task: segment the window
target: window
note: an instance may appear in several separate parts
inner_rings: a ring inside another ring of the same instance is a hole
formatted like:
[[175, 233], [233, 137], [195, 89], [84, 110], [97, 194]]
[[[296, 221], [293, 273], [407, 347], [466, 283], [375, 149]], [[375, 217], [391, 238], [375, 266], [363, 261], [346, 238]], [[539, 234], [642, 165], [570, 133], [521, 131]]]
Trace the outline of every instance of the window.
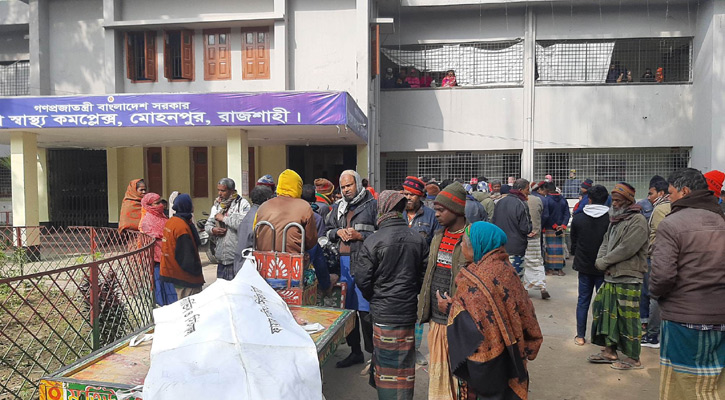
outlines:
[[205, 65], [204, 80], [226, 80], [231, 79], [230, 40], [230, 29], [221, 29], [219, 30], [204, 30], [204, 61]]
[[192, 150], [193, 185], [192, 191], [193, 197], [204, 198], [209, 197], [208, 184], [208, 151], [207, 147], [194, 147]]
[[[442, 80], [448, 70], [454, 70], [458, 86], [478, 86], [492, 84], [513, 84], [520, 85], [523, 81], [523, 64], [524, 48], [522, 39], [513, 41], [457, 43], [446, 44], [387, 46], [381, 48], [381, 70], [388, 68], [393, 68], [395, 74], [404, 73], [408, 76], [415, 76], [419, 74], [435, 81], [436, 86], [440, 86]], [[411, 74], [412, 69], [418, 70]]]
[[193, 80], [194, 76], [193, 39], [193, 31], [187, 30], [182, 30], [178, 31], [166, 31], [164, 45], [164, 76], [170, 80]]
[[647, 83], [670, 82], [692, 82], [692, 38], [647, 38], [642, 39], [578, 40], [536, 41], [536, 63], [539, 82], [550, 83], [600, 83], [643, 82]]
[[157, 79], [156, 48], [156, 32], [146, 31], [144, 32], [130, 32], [126, 34], [126, 47], [127, 77], [134, 82], [155, 82]]
[[255, 28], [248, 28], [242, 29], [243, 53], [243, 80], [270, 79], [269, 54], [269, 42], [270, 44], [269, 29], [266, 27], [259, 27]]
[[0, 96], [20, 96], [29, 94], [29, 77], [30, 63], [26, 60], [20, 60], [22, 61], [0, 62]]

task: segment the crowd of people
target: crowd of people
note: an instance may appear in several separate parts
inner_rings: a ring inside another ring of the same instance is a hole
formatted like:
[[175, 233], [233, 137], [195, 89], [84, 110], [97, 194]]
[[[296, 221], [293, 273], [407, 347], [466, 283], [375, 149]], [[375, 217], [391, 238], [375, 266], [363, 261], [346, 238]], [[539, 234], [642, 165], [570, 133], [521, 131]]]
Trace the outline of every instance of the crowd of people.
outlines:
[[451, 69], [444, 73], [425, 71], [421, 72], [417, 68], [413, 67], [408, 68], [404, 67], [400, 67], [396, 75], [392, 67], [388, 67], [381, 80], [381, 88], [385, 89], [396, 88], [416, 88], [439, 87], [453, 87], [458, 86], [455, 71]]
[[[619, 62], [614, 62], [610, 65], [605, 81], [607, 83], [630, 83], [635, 81], [631, 71], [626, 67], [621, 66]], [[664, 68], [658, 67], [653, 75], [652, 68], [645, 68], [645, 71], [640, 78], [639, 82], [658, 83], [664, 82]]]
[[[295, 171], [284, 170], [275, 181], [269, 174], [260, 178], [247, 200], [237, 193], [234, 181], [225, 177], [217, 183], [218, 194], [204, 229], [216, 243], [217, 279], [232, 279], [243, 263], [242, 250], [250, 248], [308, 254], [321, 294], [326, 295], [340, 281], [349, 288], [344, 308], [355, 310], [355, 327], [346, 339], [352, 352], [335, 366], [342, 369], [365, 363], [365, 352], [372, 354], [364, 370], [381, 399], [413, 399], [416, 364], [429, 364], [428, 399], [528, 399], [528, 363], [537, 357], [543, 338], [528, 290], [539, 291], [543, 302], [551, 297], [546, 287], [547, 276], [561, 276], [570, 252], [578, 279], [575, 343], [600, 345], [603, 350], [588, 357], [588, 361], [621, 370], [641, 369], [641, 346], [661, 348], [661, 399], [692, 399], [725, 394], [720, 381], [725, 363], [725, 310], [717, 300], [725, 294], [725, 219], [722, 188], [725, 173], [688, 168], [651, 179], [646, 199], [636, 202], [634, 186], [622, 181], [609, 189], [588, 179], [577, 180], [579, 200], [572, 212], [550, 174], [537, 183], [511, 177], [505, 183], [482, 176], [466, 181], [409, 176], [395, 189], [377, 193], [355, 170], [344, 171], [336, 182], [321, 177], [306, 185]], [[118, 229], [137, 229], [155, 238], [155, 296], [161, 306], [201, 291], [204, 282], [199, 255], [199, 235], [192, 220], [193, 206], [189, 194], [176, 194], [166, 217], [160, 195], [148, 192], [142, 179], [129, 183]], [[295, 222], [305, 230], [253, 229], [262, 220], [279, 227]], [[428, 326], [428, 359], [419, 351], [426, 322]], [[585, 332], [591, 304], [590, 335]], [[563, 190], [570, 191], [573, 174]], [[572, 243], [566, 246], [567, 231]]]

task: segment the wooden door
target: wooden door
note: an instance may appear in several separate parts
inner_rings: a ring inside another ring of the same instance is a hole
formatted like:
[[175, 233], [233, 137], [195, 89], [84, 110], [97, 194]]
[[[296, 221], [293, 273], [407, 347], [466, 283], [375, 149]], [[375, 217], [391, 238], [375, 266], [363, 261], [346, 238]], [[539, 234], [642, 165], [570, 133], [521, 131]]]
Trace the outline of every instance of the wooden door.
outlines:
[[160, 147], [152, 147], [146, 149], [147, 155], [146, 153], [147, 172], [146, 177], [147, 192], [153, 192], [163, 196], [163, 180], [162, 175], [163, 171], [162, 158], [162, 152]]

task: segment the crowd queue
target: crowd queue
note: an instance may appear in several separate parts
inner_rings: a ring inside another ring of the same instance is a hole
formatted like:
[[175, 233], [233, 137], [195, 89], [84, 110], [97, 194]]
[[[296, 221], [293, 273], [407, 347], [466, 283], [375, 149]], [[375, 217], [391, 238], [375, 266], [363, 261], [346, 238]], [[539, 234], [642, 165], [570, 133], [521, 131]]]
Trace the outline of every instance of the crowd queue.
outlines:
[[[341, 369], [365, 363], [364, 352], [373, 354], [364, 370], [381, 399], [413, 399], [416, 364], [429, 365], [428, 399], [527, 399], [529, 390], [527, 364], [537, 357], [543, 338], [528, 290], [538, 290], [543, 301], [551, 297], [546, 288], [547, 276], [561, 276], [570, 254], [579, 277], [575, 343], [601, 345], [601, 351], [588, 357], [588, 361], [620, 370], [642, 369], [641, 346], [660, 348], [660, 399], [725, 398], [725, 308], [719, 300], [725, 297], [725, 220], [722, 189], [725, 173], [687, 168], [651, 180], [646, 199], [636, 202], [634, 187], [623, 181], [608, 189], [589, 180], [578, 181], [580, 198], [572, 213], [562, 192], [548, 174], [540, 183], [510, 177], [506, 183], [479, 177], [466, 182], [409, 176], [397, 189], [376, 193], [356, 171], [344, 171], [335, 183], [322, 177], [307, 185], [293, 170], [284, 170], [275, 183], [271, 175], [261, 177], [247, 200], [238, 194], [234, 181], [225, 177], [217, 183], [218, 194], [204, 229], [216, 244], [217, 278], [231, 280], [243, 264], [242, 250], [250, 248], [308, 254], [321, 292], [328, 295], [337, 282], [346, 282], [349, 292], [343, 307], [357, 311], [354, 330], [346, 338], [352, 352], [335, 366]], [[201, 291], [204, 281], [199, 253], [200, 240], [193, 218], [193, 204], [188, 194], [173, 193], [168, 207], [157, 193], [147, 193], [144, 181], [131, 181], [123, 201], [119, 229], [139, 230], [155, 238], [155, 301], [162, 306]], [[282, 227], [294, 221], [305, 229], [253, 230], [260, 220]], [[428, 359], [419, 351], [424, 324], [428, 323]], [[590, 303], [592, 307], [590, 334], [586, 334]]]

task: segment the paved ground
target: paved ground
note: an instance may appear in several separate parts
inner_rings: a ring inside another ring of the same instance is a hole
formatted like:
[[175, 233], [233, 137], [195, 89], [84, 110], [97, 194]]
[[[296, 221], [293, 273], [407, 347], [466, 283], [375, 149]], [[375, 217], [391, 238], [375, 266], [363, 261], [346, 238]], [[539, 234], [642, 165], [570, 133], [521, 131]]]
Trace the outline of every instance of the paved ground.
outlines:
[[[574, 344], [577, 289], [576, 273], [567, 267], [565, 277], [548, 277], [548, 285], [552, 298], [546, 301], [541, 300], [538, 292], [530, 292], [544, 336], [544, 342], [536, 360], [529, 364], [530, 382], [530, 400], [581, 400], [588, 399], [644, 400], [657, 399], [659, 380], [658, 349], [642, 348], [643, 370], [617, 371], [606, 365], [589, 364], [586, 360], [588, 355], [599, 351], [599, 347], [588, 344], [581, 347]], [[343, 400], [376, 399], [376, 392], [367, 383], [367, 377], [359, 374], [363, 366], [355, 366], [345, 369], [335, 369], [334, 364], [349, 354], [349, 348], [343, 343], [323, 369], [323, 392], [327, 400]], [[428, 376], [426, 368], [418, 367], [416, 374], [415, 399], [427, 399]], [[207, 284], [215, 280], [216, 265], [209, 265], [202, 254]], [[423, 353], [427, 355], [427, 345], [424, 341], [422, 348]]]

